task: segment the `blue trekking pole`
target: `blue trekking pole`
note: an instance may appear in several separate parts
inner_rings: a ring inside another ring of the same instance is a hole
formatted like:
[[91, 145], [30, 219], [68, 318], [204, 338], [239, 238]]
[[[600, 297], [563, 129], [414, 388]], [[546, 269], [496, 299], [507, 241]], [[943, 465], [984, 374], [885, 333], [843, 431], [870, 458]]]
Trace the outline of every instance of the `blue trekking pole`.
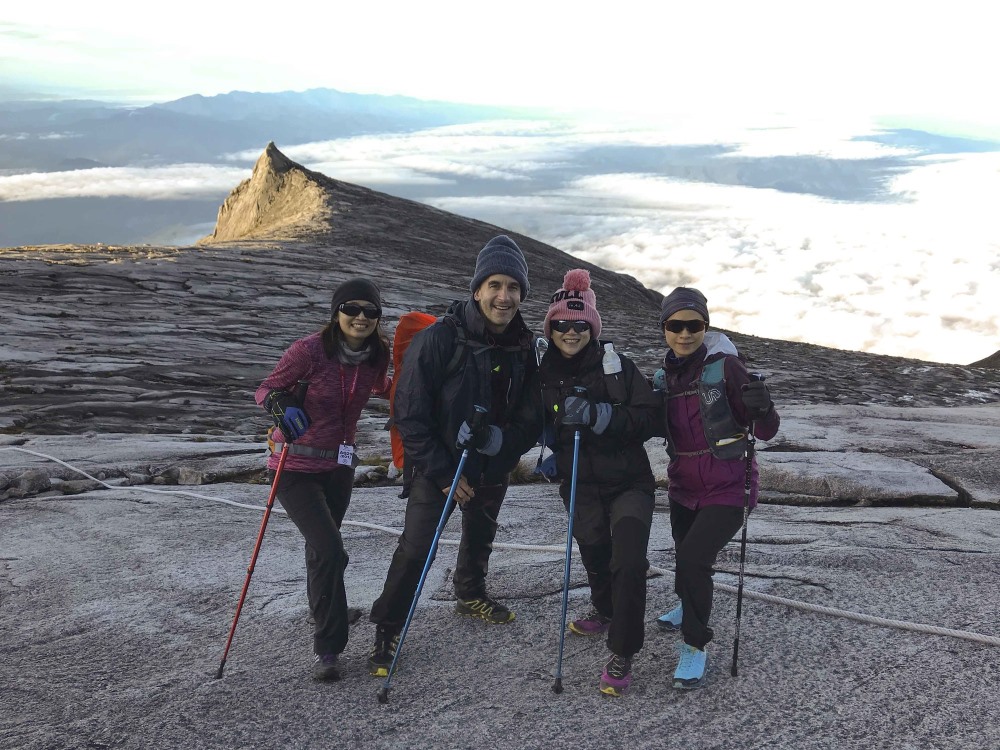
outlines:
[[[384, 682], [377, 695], [378, 701], [383, 704], [388, 703], [388, 693], [392, 679], [403, 644], [411, 622], [430, 567], [436, 555], [439, 541], [453, 506], [453, 499], [469, 454], [469, 448], [465, 447], [462, 452], [457, 469], [443, 508], [411, 605], [402, 629], [397, 647]], [[478, 404], [470, 426], [474, 429], [482, 423], [488, 410]]]
[[[555, 678], [552, 690], [558, 695], [563, 691], [562, 680], [562, 665], [565, 637], [568, 597], [571, 563], [572, 547], [578, 468], [581, 431], [577, 429], [574, 434], [573, 458], [570, 497], [569, 502], [567, 536], [564, 567], [564, 575], [560, 634], [558, 655]], [[585, 389], [578, 387], [574, 389], [578, 395], [586, 393]]]
[[[754, 421], [751, 420], [748, 427], [746, 460], [744, 509], [740, 556], [734, 643], [731, 670], [731, 676], [736, 677], [738, 673], [737, 665], [739, 645], [744, 579], [744, 573], [750, 498], [752, 485], [752, 468], [755, 444], [756, 440], [754, 434]], [[765, 375], [758, 373], [750, 373], [751, 381], [765, 381]]]

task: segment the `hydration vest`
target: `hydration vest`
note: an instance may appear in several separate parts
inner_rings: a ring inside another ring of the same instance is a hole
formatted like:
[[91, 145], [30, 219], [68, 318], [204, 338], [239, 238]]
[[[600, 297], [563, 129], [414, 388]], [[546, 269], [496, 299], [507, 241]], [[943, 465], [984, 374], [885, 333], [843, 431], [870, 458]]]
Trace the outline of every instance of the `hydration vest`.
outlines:
[[[727, 398], [724, 370], [725, 357], [721, 357], [704, 365], [699, 379], [693, 388], [668, 397], [675, 398], [697, 395], [699, 399], [699, 409], [705, 437], [709, 447], [707, 450], [688, 453], [674, 451], [673, 441], [668, 438], [667, 447], [671, 458], [709, 453], [722, 460], [738, 460], [744, 458], [747, 447], [747, 430], [736, 421]], [[728, 337], [716, 332], [717, 339], [712, 341], [709, 347], [709, 355], [720, 352], [738, 356], [738, 352]], [[709, 337], [706, 333], [706, 344]]]

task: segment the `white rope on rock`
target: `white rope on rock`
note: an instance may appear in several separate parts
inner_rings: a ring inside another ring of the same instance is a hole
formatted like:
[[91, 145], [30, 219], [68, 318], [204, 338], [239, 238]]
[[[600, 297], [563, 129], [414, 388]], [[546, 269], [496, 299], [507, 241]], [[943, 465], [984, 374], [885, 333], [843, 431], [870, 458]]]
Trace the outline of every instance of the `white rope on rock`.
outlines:
[[[951, 637], [994, 646], [1000, 646], [1000, 637], [924, 624], [885, 618], [800, 601], [744, 588], [743, 597], [785, 606], [803, 611], [843, 618], [863, 623], [903, 630]], [[264, 507], [181, 490], [165, 490], [149, 488], [144, 486], [128, 486], [127, 489], [149, 493], [186, 496], [262, 512]], [[121, 490], [126, 488], [109, 484], [70, 464], [52, 456], [20, 447], [8, 446], [0, 449], [18, 451], [53, 461], [109, 489]], [[561, 545], [536, 545], [512, 543], [494, 543], [492, 548], [526, 551], [565, 553], [565, 547]], [[343, 525], [373, 530], [400, 536], [402, 529], [364, 522], [344, 520]], [[738, 587], [716, 582], [715, 589], [734, 595], [738, 593]], [[650, 572], [661, 575], [674, 574], [673, 569], [650, 566]], [[439, 543], [456, 547], [461, 541], [442, 537]], [[282, 508], [273, 508], [271, 512], [286, 513]]]

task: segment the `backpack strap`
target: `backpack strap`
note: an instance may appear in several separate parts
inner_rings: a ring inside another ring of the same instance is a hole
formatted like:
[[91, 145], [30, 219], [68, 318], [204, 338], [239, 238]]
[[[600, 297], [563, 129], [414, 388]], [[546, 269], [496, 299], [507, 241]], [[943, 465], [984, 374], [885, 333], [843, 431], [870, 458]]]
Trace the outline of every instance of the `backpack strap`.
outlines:
[[464, 358], [468, 342], [467, 336], [464, 328], [453, 316], [446, 316], [442, 319], [451, 325], [456, 335], [453, 353], [445, 369], [445, 379], [457, 372]]
[[726, 358], [722, 357], [707, 364], [703, 368], [698, 390], [699, 396], [699, 405], [705, 436], [711, 453], [718, 458], [725, 460], [734, 460], [741, 459], [745, 453], [747, 442], [747, 431], [736, 421], [726, 395], [724, 362]]

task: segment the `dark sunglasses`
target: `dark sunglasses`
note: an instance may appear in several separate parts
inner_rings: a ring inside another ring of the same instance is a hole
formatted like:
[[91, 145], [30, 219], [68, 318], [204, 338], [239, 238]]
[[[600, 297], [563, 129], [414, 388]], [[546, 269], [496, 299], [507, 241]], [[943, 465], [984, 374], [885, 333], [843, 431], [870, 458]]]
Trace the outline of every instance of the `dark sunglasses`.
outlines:
[[338, 310], [348, 316], [353, 318], [363, 313], [366, 318], [371, 319], [377, 319], [381, 317], [382, 311], [377, 307], [373, 305], [361, 305], [350, 303], [343, 303], [339, 305]]
[[591, 323], [581, 320], [552, 320], [551, 325], [552, 329], [561, 333], [566, 333], [572, 330], [578, 333], [583, 333], [591, 330]]
[[675, 334], [680, 334], [684, 329], [693, 334], [699, 333], [703, 331], [707, 328], [707, 323], [703, 320], [695, 319], [693, 320], [669, 320], [664, 322], [663, 327], [665, 330]]

